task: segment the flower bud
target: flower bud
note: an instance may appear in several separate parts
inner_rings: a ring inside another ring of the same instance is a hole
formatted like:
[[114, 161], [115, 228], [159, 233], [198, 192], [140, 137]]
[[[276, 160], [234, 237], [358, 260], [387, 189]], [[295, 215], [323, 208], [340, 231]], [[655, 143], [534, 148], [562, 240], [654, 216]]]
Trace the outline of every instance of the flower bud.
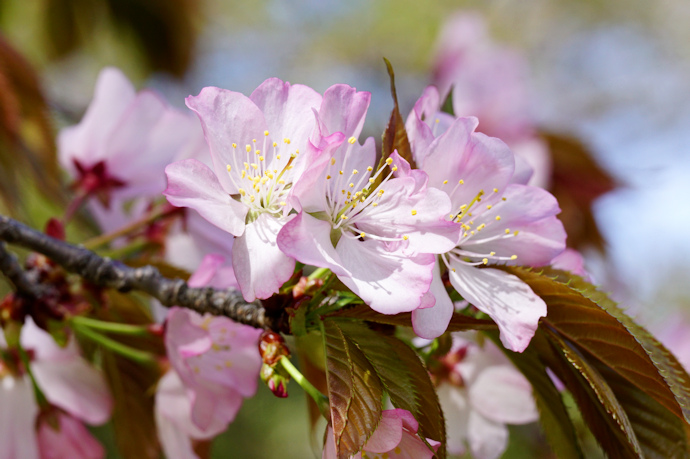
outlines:
[[259, 342], [259, 351], [264, 363], [272, 366], [276, 364], [280, 358], [291, 355], [285, 344], [284, 338], [280, 334], [270, 331], [266, 331], [262, 333]]

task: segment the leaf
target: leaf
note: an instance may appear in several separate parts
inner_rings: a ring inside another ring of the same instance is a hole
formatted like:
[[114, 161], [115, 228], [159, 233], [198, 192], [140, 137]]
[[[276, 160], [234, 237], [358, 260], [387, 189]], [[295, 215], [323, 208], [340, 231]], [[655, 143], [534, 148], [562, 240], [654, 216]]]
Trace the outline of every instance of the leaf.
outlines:
[[107, 351], [103, 350], [103, 368], [115, 401], [112, 420], [119, 452], [126, 459], [139, 459], [143, 458], [158, 459], [160, 455], [160, 450], [154, 417], [154, 387], [160, 376], [160, 369], [141, 365]]
[[436, 457], [444, 458], [446, 454], [446, 444], [445, 423], [434, 386], [425, 367], [416, 352], [402, 341], [394, 337], [375, 332], [362, 323], [348, 320], [338, 320], [338, 325], [344, 334], [355, 343], [371, 363], [382, 382], [394, 406], [409, 411], [419, 423], [419, 431], [423, 440], [429, 438], [442, 442]]
[[498, 347], [503, 350], [505, 354], [532, 385], [534, 398], [540, 415], [540, 422], [549, 443], [557, 457], [563, 459], [577, 459], [583, 457], [578, 441], [575, 429], [567, 411], [560, 393], [547, 373], [547, 368], [545, 364], [540, 358], [535, 345], [543, 335], [534, 336], [531, 346], [521, 353], [517, 353], [503, 348], [497, 332], [485, 332]]
[[612, 177], [597, 164], [588, 148], [577, 139], [547, 132], [541, 134], [547, 144], [552, 158], [553, 170], [550, 191], [557, 198], [561, 208], [561, 213], [558, 218], [563, 221], [568, 237], [568, 244], [576, 248], [588, 245], [593, 245], [600, 250], [604, 250], [604, 242], [592, 212], [592, 204], [596, 198], [614, 189], [617, 185]]
[[[379, 313], [373, 310], [368, 306], [363, 304], [359, 304], [354, 306], [343, 308], [325, 317], [354, 318], [375, 323], [398, 326], [412, 327], [411, 317], [411, 313], [403, 313], [392, 315], [387, 315]], [[487, 330], [495, 330], [497, 327], [494, 322], [489, 319], [479, 319], [455, 312], [449, 324], [448, 331]]]
[[333, 321], [323, 321], [323, 332], [326, 357], [326, 372], [332, 424], [338, 458], [347, 458], [360, 451], [380, 422], [382, 407], [383, 387], [372, 366], [356, 345], [346, 338], [338, 324]]
[[[552, 369], [571, 391], [591, 431], [609, 455], [641, 453], [651, 457], [688, 457], [687, 416], [690, 399], [688, 395], [690, 378], [672, 354], [641, 327], [636, 324], [609, 299], [590, 284], [565, 272], [544, 267], [541, 274], [522, 268], [503, 268], [525, 281], [548, 305], [548, 315], [542, 319], [538, 333], [533, 343], [542, 361]], [[552, 349], [539, 344], [544, 335]]]

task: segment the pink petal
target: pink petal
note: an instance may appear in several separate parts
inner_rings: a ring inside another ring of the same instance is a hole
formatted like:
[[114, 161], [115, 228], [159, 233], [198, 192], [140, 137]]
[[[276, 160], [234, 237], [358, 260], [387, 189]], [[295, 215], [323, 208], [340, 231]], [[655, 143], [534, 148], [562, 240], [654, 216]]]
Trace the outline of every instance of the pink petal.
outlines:
[[497, 423], [512, 424], [523, 424], [538, 421], [539, 415], [532, 394], [532, 387], [523, 375], [516, 369], [508, 365], [501, 365], [487, 368], [479, 374], [469, 389], [469, 395], [473, 408], [487, 419]]
[[35, 419], [38, 412], [38, 408], [34, 398], [33, 388], [28, 378], [16, 378], [8, 375], [0, 378], [0, 429], [0, 459], [35, 459], [39, 456], [35, 428]]
[[477, 459], [498, 459], [506, 449], [508, 444], [508, 430], [506, 426], [500, 423], [492, 422], [475, 411], [471, 411], [468, 426], [468, 437], [472, 456]]
[[589, 275], [584, 267], [584, 260], [581, 254], [577, 250], [566, 248], [563, 252], [551, 260], [551, 266], [557, 269], [568, 271], [576, 275], [580, 276], [589, 281]]
[[263, 113], [266, 120], [267, 129], [274, 140], [279, 142], [288, 137], [297, 149], [303, 150], [315, 127], [315, 123], [312, 110], [319, 108], [322, 99], [321, 95], [309, 87], [297, 84], [293, 85], [276, 78], [269, 78], [253, 91], [249, 97]]
[[99, 425], [105, 423], [110, 417], [113, 406], [113, 401], [103, 374], [79, 357], [69, 361], [33, 361], [32, 370], [39, 386], [51, 403], [63, 409], [77, 418], [91, 425]]
[[412, 312], [412, 322], [415, 333], [419, 336], [426, 339], [433, 339], [443, 334], [446, 330], [454, 312], [454, 306], [444, 286], [441, 278], [439, 265], [437, 261], [434, 267], [432, 280], [429, 292], [435, 297], [435, 304], [431, 308], [417, 309]]
[[339, 84], [330, 87], [325, 91], [319, 112], [319, 117], [324, 125], [326, 126], [329, 134], [336, 132], [342, 132], [346, 138], [355, 137], [356, 139], [360, 135], [371, 98], [371, 93], [367, 92], [358, 92], [356, 89], [344, 84]]
[[211, 347], [213, 343], [209, 333], [203, 328], [195, 323], [195, 319], [201, 316], [197, 313], [183, 308], [173, 307], [168, 314], [165, 338], [165, 343], [168, 356], [171, 364], [185, 381], [193, 377], [191, 370], [185, 362], [186, 358], [191, 356], [200, 355], [208, 351]]
[[468, 301], [480, 310], [490, 316], [498, 325], [502, 342], [506, 348], [521, 353], [528, 345], [538, 326], [539, 318], [546, 315], [546, 304], [523, 282], [515, 276], [496, 269], [483, 269], [467, 265], [463, 263], [451, 263], [450, 280], [454, 288]]
[[465, 394], [465, 390], [446, 384], [442, 384], [438, 387], [437, 392], [446, 422], [447, 438], [447, 448], [449, 453], [460, 455], [464, 454], [466, 450], [465, 443], [468, 433], [469, 414], [471, 409]]
[[232, 262], [237, 281], [246, 301], [252, 301], [257, 298], [263, 299], [271, 297], [293, 274], [295, 265], [295, 260], [281, 251], [276, 240], [279, 232], [292, 217], [282, 218], [277, 218], [263, 212], [256, 220], [246, 225], [245, 233], [236, 239], [233, 246]]
[[[475, 225], [487, 224], [481, 232], [461, 243], [462, 248], [477, 253], [496, 252], [496, 256], [509, 257], [517, 255], [516, 259], [508, 264], [518, 264], [528, 266], [539, 266], [547, 264], [565, 249], [566, 234], [561, 222], [555, 216], [560, 211], [557, 200], [548, 192], [539, 188], [521, 185], [509, 185], [503, 196], [507, 200], [496, 203], [490, 211], [485, 211], [474, 217]], [[516, 237], [505, 233], [506, 229], [510, 232], [519, 231]], [[495, 219], [500, 215], [500, 220]]]
[[243, 159], [245, 155], [245, 145], [253, 145], [252, 139], [264, 140], [264, 132], [268, 127], [265, 116], [252, 100], [240, 93], [213, 87], [204, 87], [198, 96], [186, 98], [186, 103], [189, 108], [196, 112], [201, 121], [205, 136], [211, 152], [214, 170], [224, 189], [229, 191], [237, 189], [232, 183], [227, 172], [227, 164], [234, 164], [232, 159], [234, 154], [232, 143], [236, 143], [238, 152]]
[[41, 459], [99, 459], [105, 457], [105, 451], [103, 447], [91, 434], [80, 421], [68, 415], [60, 413], [58, 416], [59, 430], [55, 430], [46, 422], [41, 423], [38, 432], [38, 442]]
[[395, 412], [398, 410], [387, 410], [382, 412], [382, 416], [378, 426], [364, 446], [364, 451], [376, 453], [384, 453], [392, 450], [399, 445], [403, 435], [403, 423], [401, 417]]
[[337, 250], [344, 267], [353, 276], [339, 276], [340, 280], [369, 305], [373, 309], [384, 314], [393, 314], [412, 311], [420, 306], [422, 297], [429, 289], [432, 277], [431, 273], [435, 259], [432, 254], [423, 254], [412, 257], [405, 256], [400, 252], [390, 252], [385, 249], [383, 244], [378, 241], [370, 240], [361, 241], [343, 236], [338, 243]]
[[105, 140], [129, 105], [135, 97], [135, 91], [133, 86], [119, 69], [108, 67], [100, 72], [96, 85], [93, 99], [79, 124], [62, 130], [58, 138], [58, 147], [60, 163], [74, 176], [76, 172], [72, 159], [77, 159], [88, 164], [94, 164], [100, 160], [105, 159]]
[[314, 217], [305, 212], [301, 212], [283, 227], [278, 236], [278, 245], [283, 252], [303, 263], [315, 266], [328, 268], [338, 276], [350, 275], [344, 267], [340, 256], [336, 251], [330, 239], [331, 223]]
[[441, 102], [438, 90], [432, 86], [427, 86], [416, 103], [412, 111], [409, 115], [405, 125], [412, 151], [413, 151], [415, 161], [419, 164], [423, 163], [428, 152], [428, 148], [435, 138], [431, 127], [423, 120], [428, 120], [433, 117], [439, 110]]
[[230, 197], [222, 187], [215, 174], [204, 164], [194, 159], [189, 159], [170, 164], [165, 170], [168, 180], [168, 186], [164, 193], [170, 203], [178, 207], [189, 207], [195, 210], [208, 221], [236, 236], [242, 235], [244, 228], [244, 223], [248, 208], [244, 205]]

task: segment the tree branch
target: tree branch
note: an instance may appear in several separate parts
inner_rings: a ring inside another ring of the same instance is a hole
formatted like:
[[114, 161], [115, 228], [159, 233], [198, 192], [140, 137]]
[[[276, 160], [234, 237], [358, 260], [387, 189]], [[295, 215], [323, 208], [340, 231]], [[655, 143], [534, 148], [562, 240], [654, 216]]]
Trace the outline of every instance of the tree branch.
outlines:
[[33, 281], [20, 264], [15, 255], [7, 251], [6, 244], [0, 241], [0, 271], [11, 281], [18, 293], [34, 298], [38, 298], [43, 294], [43, 290], [40, 285]]
[[[38, 252], [48, 257], [68, 271], [76, 273], [94, 285], [116, 289], [122, 292], [133, 290], [142, 291], [152, 296], [165, 306], [180, 306], [202, 313], [225, 316], [237, 322], [257, 328], [264, 328], [279, 331], [287, 331], [287, 324], [283, 315], [274, 316], [269, 314], [259, 301], [246, 303], [238, 291], [230, 290], [217, 290], [209, 287], [201, 288], [191, 288], [182, 279], [166, 279], [155, 267], [147, 266], [136, 268], [129, 267], [118, 261], [102, 257], [87, 249], [48, 236], [6, 216], [0, 215], [0, 240]], [[0, 266], [7, 276], [15, 282], [11, 276], [17, 276], [12, 264], [8, 262]], [[24, 288], [19, 285], [15, 283], [18, 289]]]

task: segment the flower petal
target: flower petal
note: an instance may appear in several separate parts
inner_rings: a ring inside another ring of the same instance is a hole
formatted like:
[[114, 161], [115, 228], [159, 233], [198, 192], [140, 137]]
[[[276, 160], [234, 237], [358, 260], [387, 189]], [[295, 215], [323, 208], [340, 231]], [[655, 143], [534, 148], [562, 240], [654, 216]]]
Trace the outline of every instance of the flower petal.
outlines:
[[493, 422], [484, 417], [476, 411], [471, 411], [468, 424], [468, 438], [473, 458], [480, 459], [498, 459], [506, 449], [508, 444], [508, 430], [506, 426], [500, 423]]
[[433, 278], [431, 283], [429, 292], [434, 296], [436, 301], [433, 307], [416, 309], [412, 313], [412, 323], [415, 333], [419, 336], [426, 339], [433, 339], [443, 334], [446, 330], [454, 312], [454, 306], [443, 284], [440, 273], [439, 263], [436, 262], [433, 272]]
[[382, 412], [381, 419], [376, 429], [364, 446], [364, 450], [368, 452], [379, 453], [384, 453], [392, 450], [399, 445], [403, 435], [403, 423], [401, 417], [395, 412], [398, 410], [386, 410]]
[[333, 273], [339, 276], [346, 276], [350, 274], [344, 267], [340, 256], [336, 251], [330, 239], [331, 223], [318, 219], [303, 211], [283, 227], [278, 236], [278, 245], [284, 253], [295, 258], [302, 263], [331, 269]]
[[232, 199], [222, 187], [215, 174], [204, 164], [194, 159], [189, 159], [170, 164], [165, 170], [168, 180], [168, 186], [164, 193], [170, 203], [178, 207], [189, 207], [195, 210], [208, 221], [236, 236], [241, 235], [244, 231], [244, 223], [248, 208], [239, 202]]
[[432, 278], [432, 270], [435, 258], [432, 254], [423, 254], [412, 257], [406, 256], [400, 251], [391, 252], [385, 249], [381, 242], [372, 240], [359, 240], [343, 236], [339, 241], [336, 249], [347, 271], [353, 273], [351, 276], [339, 276], [340, 280], [369, 305], [372, 309], [384, 314], [394, 314], [415, 310], [420, 306], [422, 298], [429, 288]]
[[343, 84], [338, 84], [332, 86], [325, 91], [319, 112], [319, 118], [323, 124], [327, 129], [328, 135], [337, 132], [342, 132], [346, 138], [355, 137], [356, 139], [360, 135], [371, 99], [371, 93], [368, 92], [358, 91], [354, 88]]
[[81, 422], [71, 416], [61, 413], [58, 414], [58, 429], [56, 430], [46, 422], [42, 422], [38, 429], [38, 442], [41, 459], [62, 459], [66, 458], [75, 459], [102, 459], [105, 455], [105, 450], [101, 444], [97, 441]]
[[469, 415], [471, 409], [467, 399], [465, 390], [444, 383], [438, 387], [437, 392], [439, 398], [439, 402], [442, 407], [447, 427], [447, 448], [449, 453], [459, 455], [464, 454], [466, 450], [465, 443], [468, 431]]
[[279, 219], [264, 212], [254, 221], [246, 225], [245, 233], [236, 239], [233, 246], [232, 262], [237, 281], [246, 301], [250, 302], [257, 298], [263, 299], [268, 298], [278, 291], [281, 286], [292, 276], [295, 265], [295, 260], [281, 251], [277, 243], [277, 235], [286, 223], [294, 216]]
[[28, 378], [17, 378], [8, 375], [0, 378], [0, 430], [0, 459], [35, 459], [39, 457], [35, 428], [35, 419], [38, 412], [38, 407], [35, 401], [33, 388]]
[[522, 352], [528, 345], [538, 326], [539, 318], [545, 316], [547, 311], [545, 302], [531, 290], [529, 286], [515, 276], [496, 269], [482, 269], [459, 262], [451, 262], [450, 280], [455, 289], [468, 301], [495, 321], [499, 327], [501, 340], [505, 347], [516, 352]]
[[488, 419], [497, 423], [514, 424], [523, 424], [537, 421], [539, 416], [532, 393], [532, 387], [523, 375], [513, 367], [506, 365], [488, 367], [480, 373], [469, 389], [469, 396], [474, 409]]

